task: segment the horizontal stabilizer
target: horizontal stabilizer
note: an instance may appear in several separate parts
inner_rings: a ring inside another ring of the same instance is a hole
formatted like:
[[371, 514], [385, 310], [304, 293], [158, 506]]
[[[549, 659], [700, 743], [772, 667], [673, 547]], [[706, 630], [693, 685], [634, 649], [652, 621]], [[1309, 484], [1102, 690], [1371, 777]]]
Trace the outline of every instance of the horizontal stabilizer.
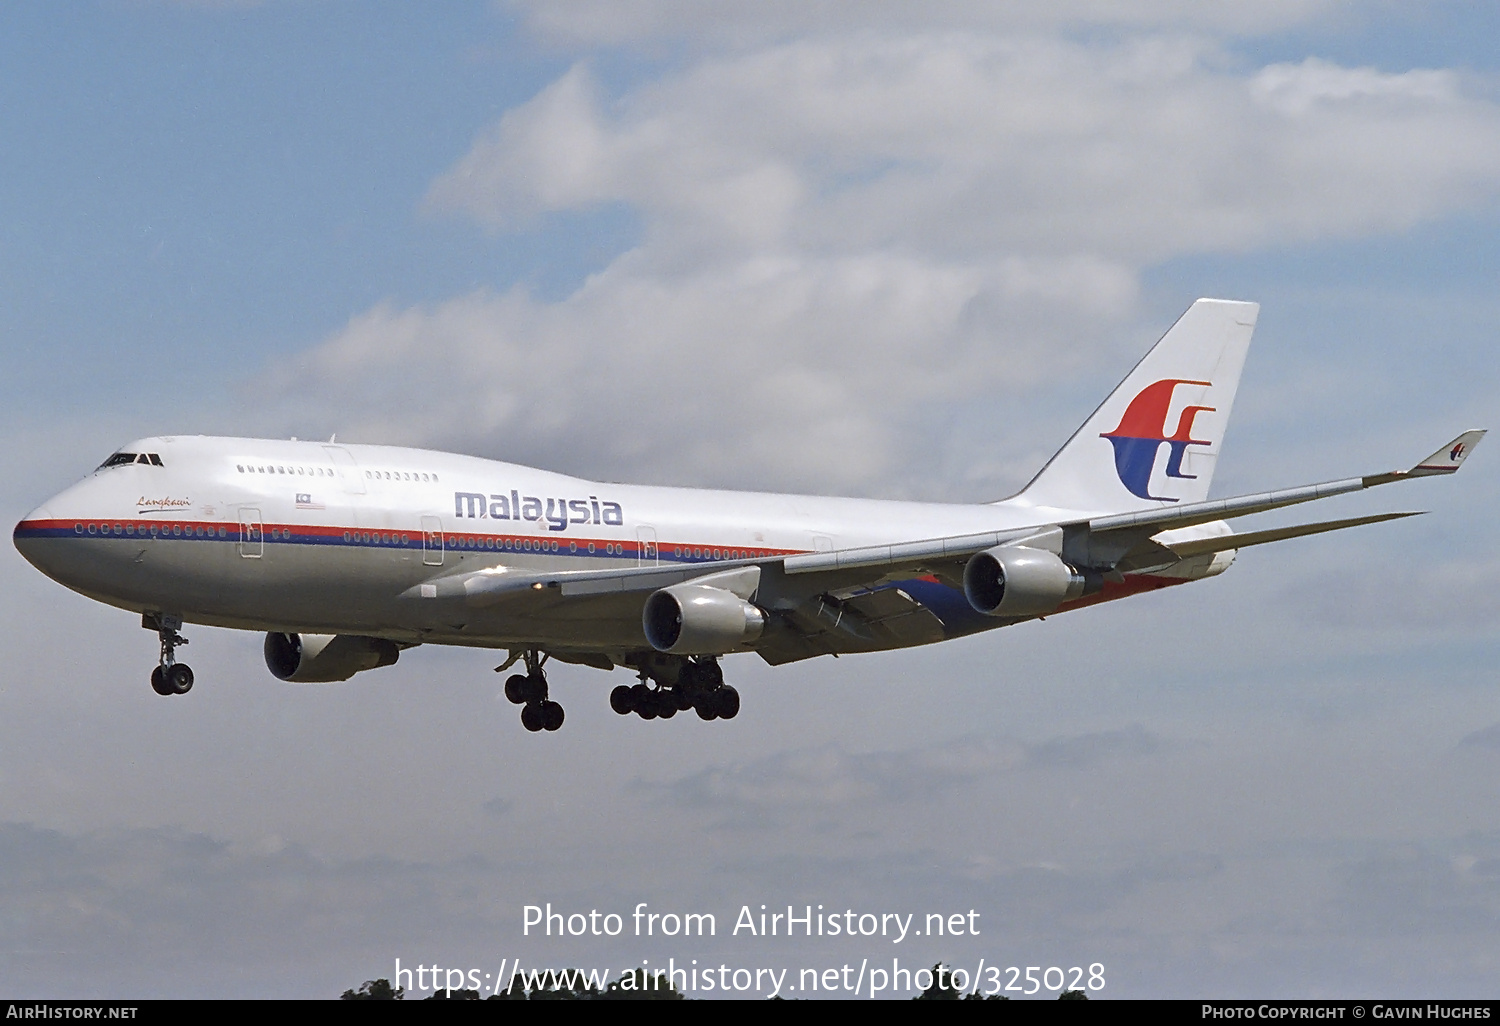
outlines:
[[1251, 532], [1172, 542], [1159, 537], [1154, 539], [1181, 559], [1214, 552], [1235, 550], [1251, 546], [1420, 515], [1420, 512], [1396, 512]]

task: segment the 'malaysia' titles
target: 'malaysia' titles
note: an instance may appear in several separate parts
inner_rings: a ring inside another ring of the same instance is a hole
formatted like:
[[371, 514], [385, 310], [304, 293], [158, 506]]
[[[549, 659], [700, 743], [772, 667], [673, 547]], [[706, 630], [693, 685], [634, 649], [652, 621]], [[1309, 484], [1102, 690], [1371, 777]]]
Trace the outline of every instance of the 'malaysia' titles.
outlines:
[[550, 531], [565, 531], [570, 524], [599, 524], [618, 526], [623, 525], [623, 512], [620, 503], [599, 500], [597, 496], [590, 496], [586, 499], [541, 498], [533, 496], [521, 496], [515, 489], [508, 494], [489, 494], [455, 491], [455, 517], [537, 521], [545, 520]]

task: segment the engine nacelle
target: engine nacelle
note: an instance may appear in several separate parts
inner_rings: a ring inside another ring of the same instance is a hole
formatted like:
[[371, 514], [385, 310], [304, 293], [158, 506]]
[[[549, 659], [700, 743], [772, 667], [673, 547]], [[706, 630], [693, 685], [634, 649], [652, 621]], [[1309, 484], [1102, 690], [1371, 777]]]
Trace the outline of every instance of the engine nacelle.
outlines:
[[264, 654], [267, 667], [274, 676], [283, 681], [302, 683], [343, 681], [361, 671], [394, 664], [400, 655], [396, 643], [384, 639], [351, 635], [292, 634], [272, 632], [267, 634], [264, 644]]
[[980, 613], [1000, 617], [1018, 617], [1043, 615], [1054, 611], [1064, 602], [1097, 590], [1102, 582], [1097, 574], [1083, 573], [1051, 552], [1018, 545], [996, 547], [974, 555], [964, 567], [964, 592], [972, 607]]
[[724, 589], [698, 584], [684, 583], [657, 591], [648, 598], [643, 609], [643, 628], [648, 642], [658, 651], [678, 655], [714, 655], [725, 654], [759, 638], [765, 626], [765, 614], [754, 604]]

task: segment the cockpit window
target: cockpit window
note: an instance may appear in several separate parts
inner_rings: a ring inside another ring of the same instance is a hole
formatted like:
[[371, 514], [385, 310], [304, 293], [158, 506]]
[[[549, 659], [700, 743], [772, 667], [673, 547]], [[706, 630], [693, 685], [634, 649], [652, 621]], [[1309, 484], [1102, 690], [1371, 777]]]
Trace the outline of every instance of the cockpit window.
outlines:
[[112, 455], [96, 469], [101, 470], [124, 465], [135, 464], [163, 466], [160, 456], [154, 453], [134, 453], [118, 452]]

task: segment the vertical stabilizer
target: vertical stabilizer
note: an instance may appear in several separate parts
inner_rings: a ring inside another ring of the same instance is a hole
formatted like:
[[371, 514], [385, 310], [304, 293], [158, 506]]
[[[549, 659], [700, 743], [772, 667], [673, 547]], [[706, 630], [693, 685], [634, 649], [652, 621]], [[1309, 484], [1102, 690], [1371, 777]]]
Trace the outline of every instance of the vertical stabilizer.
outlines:
[[1171, 328], [1022, 492], [1008, 501], [1027, 505], [1088, 512], [1119, 512], [1206, 500], [1258, 312], [1258, 303], [1199, 298]]

